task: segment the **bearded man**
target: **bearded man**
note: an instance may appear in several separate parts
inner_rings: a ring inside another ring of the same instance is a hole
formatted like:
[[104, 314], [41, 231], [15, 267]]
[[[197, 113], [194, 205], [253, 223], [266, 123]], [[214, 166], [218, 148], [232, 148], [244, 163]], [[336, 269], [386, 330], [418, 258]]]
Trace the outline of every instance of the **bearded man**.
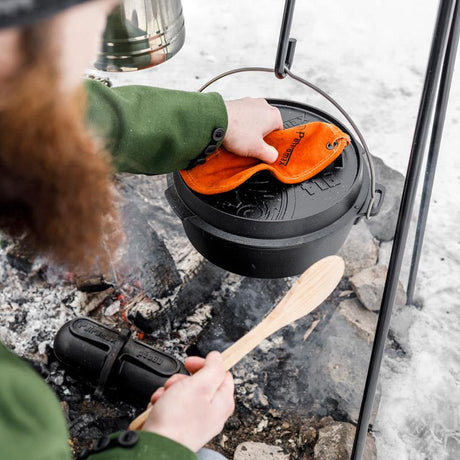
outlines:
[[[114, 171], [151, 174], [163, 173], [191, 166], [222, 144], [233, 153], [254, 156], [270, 163], [276, 159], [278, 152], [262, 141], [266, 134], [282, 127], [280, 112], [261, 99], [245, 99], [226, 102], [217, 93], [199, 94], [136, 86], [110, 89], [95, 81], [82, 82], [81, 76], [96, 56], [106, 17], [119, 2], [106, 0], [0, 0], [0, 230], [14, 236], [20, 236], [23, 243], [70, 269], [104, 266], [120, 241], [121, 233], [112, 176]], [[141, 432], [117, 435], [101, 440], [91, 452], [85, 451], [80, 458], [109, 459], [147, 458], [190, 459], [212, 454], [199, 449], [221, 430], [234, 408], [232, 376], [223, 368], [221, 355], [214, 351], [204, 359], [196, 357], [187, 359], [186, 366], [193, 376], [174, 377], [152, 396], [153, 409]], [[55, 396], [32, 370], [0, 344], [0, 458], [4, 460], [33, 459], [59, 460], [70, 459], [65, 421]]]

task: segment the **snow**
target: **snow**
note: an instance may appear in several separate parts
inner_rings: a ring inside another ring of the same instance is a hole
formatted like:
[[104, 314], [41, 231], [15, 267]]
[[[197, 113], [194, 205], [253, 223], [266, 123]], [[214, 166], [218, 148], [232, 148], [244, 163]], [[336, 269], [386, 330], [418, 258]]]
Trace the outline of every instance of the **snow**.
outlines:
[[[458, 152], [458, 126], [460, 118], [460, 71], [454, 78], [418, 279], [416, 302], [423, 302], [423, 309], [411, 311], [411, 325], [406, 334], [408, 358], [385, 357], [381, 375], [382, 397], [375, 428], [379, 459], [460, 459], [460, 352], [458, 348], [460, 323], [460, 231], [460, 210], [456, 191], [460, 184], [460, 156]], [[292, 71], [316, 84], [333, 96], [349, 113], [361, 129], [373, 154], [380, 157], [390, 166], [404, 173], [407, 166], [438, 3], [412, 0], [362, 0], [310, 2], [299, 0], [296, 7], [291, 35], [298, 40]], [[144, 84], [195, 91], [207, 80], [224, 71], [241, 66], [273, 66], [284, 3], [280, 0], [234, 0], [230, 2], [206, 0], [183, 0], [187, 34], [186, 44], [176, 57], [156, 68], [140, 72], [117, 75], [111, 79], [117, 84]], [[269, 74], [253, 73], [228, 77], [212, 87], [228, 98], [248, 96], [279, 97], [318, 106], [341, 118], [334, 108], [310, 90], [295, 82], [277, 80]], [[408, 244], [402, 279], [408, 270], [410, 248]], [[382, 253], [388, 258], [391, 245], [385, 244]]]

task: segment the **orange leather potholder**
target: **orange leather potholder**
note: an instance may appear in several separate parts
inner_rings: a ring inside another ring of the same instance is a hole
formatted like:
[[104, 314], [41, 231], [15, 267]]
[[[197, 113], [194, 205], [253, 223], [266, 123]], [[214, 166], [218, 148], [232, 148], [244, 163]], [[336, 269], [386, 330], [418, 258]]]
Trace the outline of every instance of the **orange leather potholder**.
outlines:
[[230, 191], [244, 182], [256, 173], [262, 170], [268, 170], [281, 181], [288, 184], [298, 183], [314, 176], [323, 170], [338, 157], [350, 142], [350, 137], [334, 125], [322, 122], [312, 122], [310, 123], [272, 132], [263, 139], [278, 150], [278, 159], [271, 165], [251, 157], [242, 157], [229, 152], [222, 147], [207, 158], [205, 163], [197, 166], [190, 170], [181, 170], [180, 173], [187, 185], [196, 192], [209, 195]]

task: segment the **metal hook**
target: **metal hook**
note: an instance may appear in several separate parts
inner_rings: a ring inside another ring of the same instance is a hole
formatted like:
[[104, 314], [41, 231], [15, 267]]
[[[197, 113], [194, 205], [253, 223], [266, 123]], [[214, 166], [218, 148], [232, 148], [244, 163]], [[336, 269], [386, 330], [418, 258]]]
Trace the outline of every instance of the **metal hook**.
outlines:
[[279, 39], [275, 63], [274, 71], [277, 78], [282, 79], [286, 77], [287, 73], [286, 69], [290, 69], [292, 65], [293, 61], [296, 43], [296, 39], [292, 38], [289, 38], [295, 6], [295, 0], [286, 0], [282, 22], [281, 26]]

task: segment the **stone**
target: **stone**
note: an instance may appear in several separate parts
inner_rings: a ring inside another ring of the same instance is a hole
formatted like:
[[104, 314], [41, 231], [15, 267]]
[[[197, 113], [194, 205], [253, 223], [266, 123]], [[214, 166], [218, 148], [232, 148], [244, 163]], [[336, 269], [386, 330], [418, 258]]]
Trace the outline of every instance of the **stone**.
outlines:
[[[257, 400], [254, 388], [259, 388], [268, 401], [268, 407], [274, 410], [289, 411], [301, 417], [309, 417], [313, 414], [322, 417], [329, 415], [336, 419], [346, 419], [357, 421], [367, 371], [371, 352], [371, 345], [369, 339], [363, 336], [357, 325], [349, 321], [337, 307], [334, 298], [323, 303], [313, 314], [298, 320], [295, 325], [284, 328], [269, 339], [273, 346], [262, 349], [258, 347], [235, 366], [232, 370], [236, 380], [236, 389], [240, 402], [250, 410], [255, 408], [266, 409], [265, 404]], [[225, 327], [220, 327], [221, 336], [213, 336], [212, 343], [217, 347], [229, 342], [229, 337]], [[375, 419], [380, 395], [378, 390], [371, 421]], [[317, 326], [304, 342], [303, 337], [315, 321]], [[253, 310], [247, 311], [247, 318], [256, 311], [256, 302]], [[240, 310], [240, 322], [244, 320], [244, 310]], [[231, 311], [227, 307], [226, 312], [231, 317]], [[231, 301], [228, 307], [235, 305]]]
[[363, 307], [357, 299], [348, 299], [340, 303], [337, 311], [346, 319], [348, 323], [354, 326], [359, 335], [370, 343], [372, 343], [375, 333], [378, 316], [372, 312]]
[[[318, 327], [315, 339], [307, 351], [305, 350], [302, 368], [299, 379], [304, 382], [305, 387], [296, 391], [304, 397], [300, 400], [304, 405], [309, 400], [302, 395], [307, 394], [320, 404], [315, 409], [315, 413], [320, 416], [331, 416], [335, 419], [348, 419], [354, 422], [358, 420], [360, 407], [372, 348], [369, 338], [358, 328], [355, 321], [350, 321], [350, 317], [344, 315], [343, 309], [338, 308], [326, 323]], [[377, 413], [380, 396], [380, 389], [378, 385], [370, 423], [374, 422]], [[322, 419], [327, 422], [328, 418]]]
[[[314, 460], [349, 460], [351, 456], [355, 433], [355, 428], [352, 424], [343, 422], [335, 422], [320, 429], [317, 442], [314, 449]], [[374, 438], [368, 434], [366, 445], [362, 459], [365, 460], [377, 460], [377, 453]]]
[[[351, 285], [361, 303], [370, 311], [379, 311], [387, 274], [387, 267], [380, 264], [362, 271], [353, 276], [350, 280]], [[395, 301], [395, 305], [404, 305], [406, 302], [406, 296], [401, 283], [398, 283], [398, 286]]]
[[264, 443], [256, 442], [245, 442], [238, 445], [235, 451], [233, 459], [234, 460], [289, 460], [289, 455], [284, 453], [281, 447], [270, 445]]
[[382, 159], [372, 156], [376, 175], [376, 182], [385, 186], [385, 196], [382, 206], [378, 215], [371, 218], [366, 222], [373, 236], [381, 241], [389, 241], [393, 239], [398, 215], [404, 182], [404, 176], [397, 171], [387, 166]]
[[[383, 242], [380, 244], [379, 255], [379, 264], [389, 266], [392, 251], [393, 247], [393, 242]], [[403, 262], [400, 270], [399, 279], [403, 285], [403, 286], [407, 286], [410, 272], [411, 264]], [[414, 218], [412, 221], [411, 227], [409, 230], [408, 240], [405, 251], [406, 255], [411, 254], [412, 247], [413, 237], [412, 233], [416, 234], [415, 233], [416, 224]], [[408, 256], [405, 260], [409, 261]]]
[[344, 244], [338, 253], [345, 261], [345, 276], [349, 277], [363, 270], [376, 264], [377, 262], [379, 251], [379, 245], [377, 240], [375, 240], [367, 225], [362, 220], [353, 227]]

